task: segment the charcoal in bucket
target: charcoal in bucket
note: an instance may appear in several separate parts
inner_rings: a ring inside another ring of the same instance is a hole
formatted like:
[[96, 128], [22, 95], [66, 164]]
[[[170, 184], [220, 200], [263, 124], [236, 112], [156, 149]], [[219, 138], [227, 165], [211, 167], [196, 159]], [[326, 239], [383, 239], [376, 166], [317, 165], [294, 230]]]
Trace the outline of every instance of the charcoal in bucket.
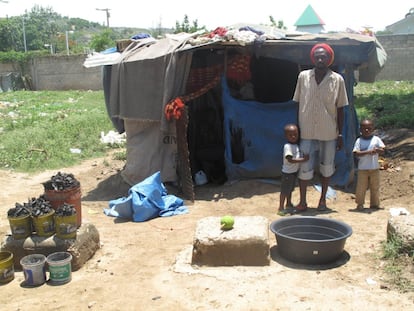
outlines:
[[33, 226], [35, 231], [38, 236], [47, 237], [51, 236], [55, 233], [54, 216], [55, 211], [52, 207], [50, 202], [42, 195], [37, 198], [33, 198], [28, 202], [31, 207], [32, 213], [32, 218]]
[[24, 204], [16, 203], [14, 208], [10, 208], [7, 213], [8, 218], [11, 231], [13, 239], [24, 239], [31, 235], [32, 231], [31, 213], [31, 209], [25, 202]]
[[75, 239], [77, 234], [77, 214], [76, 210], [73, 205], [65, 203], [58, 207], [55, 213], [55, 222], [56, 236], [61, 239]]
[[81, 191], [80, 182], [75, 178], [73, 174], [67, 173], [58, 172], [57, 174], [52, 176], [51, 179], [43, 183], [45, 193], [45, 197], [51, 202], [52, 208], [56, 210], [60, 206], [65, 203], [73, 205], [76, 210], [76, 219], [77, 227], [80, 227], [82, 222], [81, 205]]

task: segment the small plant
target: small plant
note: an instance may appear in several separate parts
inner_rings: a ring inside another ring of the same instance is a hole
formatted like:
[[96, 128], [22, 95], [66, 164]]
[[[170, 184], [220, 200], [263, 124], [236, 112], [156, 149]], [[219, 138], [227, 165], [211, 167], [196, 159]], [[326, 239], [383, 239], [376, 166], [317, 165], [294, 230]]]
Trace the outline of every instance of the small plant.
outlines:
[[123, 151], [116, 152], [114, 153], [113, 158], [116, 160], [126, 161], [127, 157], [127, 155], [126, 150], [121, 150]]
[[397, 235], [393, 234], [395, 235], [391, 235], [382, 245], [383, 249], [383, 258], [386, 259], [394, 259], [398, 257], [403, 251], [403, 242], [402, 238]]
[[412, 268], [414, 263], [414, 249], [408, 247], [400, 236], [393, 234], [387, 240], [382, 243], [382, 258], [385, 262], [384, 270], [389, 277], [388, 281], [392, 287], [396, 288], [402, 292], [414, 292], [414, 272]]

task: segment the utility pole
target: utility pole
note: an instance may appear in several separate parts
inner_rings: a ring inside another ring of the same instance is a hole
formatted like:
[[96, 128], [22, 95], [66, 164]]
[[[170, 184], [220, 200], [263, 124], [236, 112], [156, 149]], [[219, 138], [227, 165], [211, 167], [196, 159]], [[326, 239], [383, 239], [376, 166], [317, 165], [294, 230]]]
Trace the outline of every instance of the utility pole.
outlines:
[[109, 11], [112, 9], [106, 8], [102, 9], [98, 8], [95, 9], [99, 11], [104, 11], [106, 12], [106, 16], [107, 26], [109, 29], [109, 19], [110, 15]]
[[25, 23], [24, 16], [22, 16], [22, 23], [23, 37], [24, 47], [24, 51], [27, 52], [27, 43], [26, 38]]

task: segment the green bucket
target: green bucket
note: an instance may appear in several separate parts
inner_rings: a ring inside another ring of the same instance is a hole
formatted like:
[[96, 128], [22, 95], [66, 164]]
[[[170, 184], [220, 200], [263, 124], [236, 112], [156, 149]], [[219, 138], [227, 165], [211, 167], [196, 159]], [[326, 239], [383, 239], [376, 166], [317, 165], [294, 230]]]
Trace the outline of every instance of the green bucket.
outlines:
[[49, 255], [46, 260], [48, 265], [49, 275], [49, 281], [53, 284], [57, 285], [66, 283], [71, 280], [71, 265], [72, 255], [67, 252], [56, 252]]
[[31, 216], [29, 215], [24, 215], [26, 216], [16, 217], [8, 217], [12, 235], [13, 238], [17, 240], [22, 239], [24, 239], [30, 236], [32, 232], [32, 227]]
[[55, 211], [52, 209], [48, 214], [37, 216], [33, 216], [32, 219], [33, 224], [34, 228], [38, 236], [44, 237], [48, 237], [53, 235], [54, 233], [55, 235], [54, 215]]
[[0, 284], [7, 283], [14, 279], [14, 270], [13, 253], [6, 251], [1, 251], [0, 254]]

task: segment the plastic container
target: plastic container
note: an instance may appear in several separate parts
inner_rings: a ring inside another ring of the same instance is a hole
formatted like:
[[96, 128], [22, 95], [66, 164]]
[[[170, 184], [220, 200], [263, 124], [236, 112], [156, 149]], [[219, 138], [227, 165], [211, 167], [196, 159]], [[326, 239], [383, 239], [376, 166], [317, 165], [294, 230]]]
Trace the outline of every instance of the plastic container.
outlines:
[[32, 227], [31, 216], [29, 215], [24, 215], [26, 216], [16, 217], [8, 217], [9, 222], [12, 235], [13, 238], [17, 240], [22, 239], [24, 239], [30, 236], [32, 232]]
[[41, 254], [32, 254], [24, 257], [20, 260], [20, 263], [24, 272], [25, 282], [24, 284], [27, 286], [38, 286], [44, 284], [46, 281], [46, 267], [45, 265], [46, 261], [46, 257]]
[[1, 251], [0, 254], [0, 284], [8, 283], [9, 282], [14, 279], [14, 268], [13, 253], [6, 251]]
[[296, 263], [307, 264], [328, 264], [338, 259], [342, 255], [346, 240], [352, 233], [352, 228], [347, 224], [338, 220], [311, 216], [292, 216], [294, 217], [282, 218], [272, 222], [270, 226], [271, 231], [275, 234], [279, 252], [282, 257]]
[[52, 209], [48, 214], [44, 215], [37, 216], [33, 216], [32, 219], [33, 225], [37, 235], [43, 237], [47, 237], [51, 236], [55, 234], [54, 215], [55, 211]]
[[75, 213], [74, 215], [66, 216], [55, 215], [55, 225], [56, 237], [60, 238], [61, 239], [76, 239], [77, 233], [77, 216]]
[[49, 281], [53, 284], [59, 285], [61, 284], [68, 283], [71, 279], [71, 265], [72, 255], [67, 252], [56, 252], [47, 256], [46, 260], [48, 265], [49, 275]]
[[81, 190], [80, 186], [75, 187], [63, 190], [45, 190], [44, 194], [46, 199], [51, 203], [52, 208], [56, 210], [59, 206], [65, 203], [73, 205], [76, 210], [77, 220], [77, 225], [78, 229], [81, 226], [82, 222], [81, 199]]

